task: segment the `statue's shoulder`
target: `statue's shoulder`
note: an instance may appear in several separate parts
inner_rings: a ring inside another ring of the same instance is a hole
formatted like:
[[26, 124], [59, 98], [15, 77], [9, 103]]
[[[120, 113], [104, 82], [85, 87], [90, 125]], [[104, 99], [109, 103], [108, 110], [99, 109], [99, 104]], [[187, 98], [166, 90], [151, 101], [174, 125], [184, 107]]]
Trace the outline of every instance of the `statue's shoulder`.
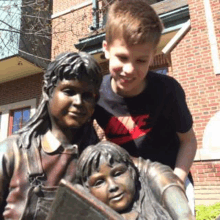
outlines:
[[8, 137], [2, 141], [0, 143], [0, 152], [3, 153], [8, 151], [12, 149], [12, 148], [16, 148], [20, 146], [18, 144], [20, 136], [21, 135], [16, 134], [14, 135], [12, 135]]

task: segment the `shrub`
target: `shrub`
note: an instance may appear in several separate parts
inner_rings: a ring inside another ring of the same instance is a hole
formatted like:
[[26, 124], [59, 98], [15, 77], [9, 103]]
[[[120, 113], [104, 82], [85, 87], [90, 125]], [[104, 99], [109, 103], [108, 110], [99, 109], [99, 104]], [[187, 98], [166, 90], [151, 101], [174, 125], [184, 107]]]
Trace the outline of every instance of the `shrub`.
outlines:
[[202, 205], [198, 205], [195, 207], [196, 211], [196, 220], [215, 220], [220, 214], [220, 203], [216, 203], [216, 204], [208, 206]]

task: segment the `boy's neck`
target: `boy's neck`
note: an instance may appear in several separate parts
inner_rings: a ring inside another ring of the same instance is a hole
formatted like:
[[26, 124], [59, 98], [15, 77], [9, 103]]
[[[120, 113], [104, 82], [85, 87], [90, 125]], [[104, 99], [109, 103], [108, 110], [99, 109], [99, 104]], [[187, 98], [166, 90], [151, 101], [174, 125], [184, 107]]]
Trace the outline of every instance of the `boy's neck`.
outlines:
[[111, 78], [111, 85], [112, 91], [118, 95], [126, 98], [126, 97], [130, 98], [128, 97], [133, 97], [138, 95], [142, 93], [146, 88], [148, 84], [148, 83], [147, 79], [144, 80], [142, 84], [135, 88], [134, 88], [131, 90], [122, 89], [118, 87], [117, 86], [113, 78]]

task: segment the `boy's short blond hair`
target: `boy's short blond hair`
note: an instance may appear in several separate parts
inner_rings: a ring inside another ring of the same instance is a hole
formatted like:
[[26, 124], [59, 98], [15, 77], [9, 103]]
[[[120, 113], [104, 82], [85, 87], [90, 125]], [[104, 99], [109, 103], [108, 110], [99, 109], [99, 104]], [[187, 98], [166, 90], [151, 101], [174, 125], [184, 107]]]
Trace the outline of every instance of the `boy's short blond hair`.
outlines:
[[163, 28], [163, 26], [158, 16], [154, 10], [147, 2], [147, 0], [115, 0], [109, 8], [107, 21], [106, 26], [106, 42], [110, 45], [116, 39], [121, 38], [125, 40], [126, 44], [131, 45], [140, 44], [150, 42], [157, 46], [160, 40], [161, 35]]

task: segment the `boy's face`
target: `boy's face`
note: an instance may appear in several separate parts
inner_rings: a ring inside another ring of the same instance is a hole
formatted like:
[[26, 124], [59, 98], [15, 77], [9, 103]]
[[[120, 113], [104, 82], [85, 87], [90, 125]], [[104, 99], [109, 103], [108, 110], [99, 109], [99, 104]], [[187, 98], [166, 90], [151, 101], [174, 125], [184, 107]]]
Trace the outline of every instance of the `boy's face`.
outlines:
[[131, 97], [140, 94], [144, 89], [146, 85], [146, 81], [145, 78], [147, 74], [150, 64], [154, 57], [156, 48], [153, 43], [147, 43], [128, 46], [123, 39], [115, 39], [109, 46], [105, 40], [103, 43], [103, 50], [104, 48], [106, 58], [109, 59], [109, 68], [112, 78], [111, 84], [114, 92], [122, 96], [127, 97], [125, 96]]
[[96, 95], [94, 85], [85, 81], [80, 81], [76, 79], [70, 80], [65, 80], [58, 81], [57, 85], [54, 89], [52, 94], [49, 99], [49, 111], [52, 121], [52, 127], [54, 121], [55, 125], [61, 128], [78, 128], [85, 124], [92, 115], [94, 111], [95, 103], [95, 99]]
[[89, 189], [92, 194], [104, 203], [111, 207], [113, 209], [118, 212], [122, 212], [123, 211], [130, 206], [133, 200], [135, 192], [135, 181], [132, 176], [126, 165], [122, 163], [116, 163], [115, 162], [113, 166], [109, 166], [107, 162], [101, 163], [99, 172], [95, 172], [89, 177], [88, 184]]

